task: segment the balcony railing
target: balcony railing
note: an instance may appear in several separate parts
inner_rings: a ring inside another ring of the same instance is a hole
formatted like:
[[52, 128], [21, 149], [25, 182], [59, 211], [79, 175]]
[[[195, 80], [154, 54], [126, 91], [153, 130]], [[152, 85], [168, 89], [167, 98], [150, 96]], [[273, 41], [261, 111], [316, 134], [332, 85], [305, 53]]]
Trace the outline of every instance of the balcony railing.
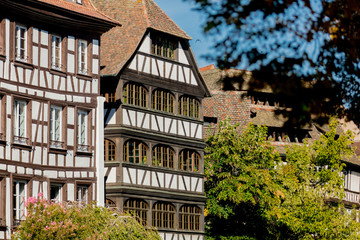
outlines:
[[345, 190], [345, 196], [344, 200], [349, 202], [356, 203], [360, 203], [360, 193], [354, 192], [347, 190]]

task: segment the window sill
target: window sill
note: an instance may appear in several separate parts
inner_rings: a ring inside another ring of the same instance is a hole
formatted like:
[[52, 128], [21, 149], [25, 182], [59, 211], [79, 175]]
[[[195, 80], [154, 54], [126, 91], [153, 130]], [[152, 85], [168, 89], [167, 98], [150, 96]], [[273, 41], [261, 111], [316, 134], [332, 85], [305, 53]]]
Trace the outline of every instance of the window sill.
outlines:
[[31, 152], [32, 148], [31, 144], [30, 139], [26, 138], [27, 137], [14, 136], [13, 139], [12, 145], [13, 147], [25, 150], [30, 150]]
[[61, 148], [55, 148], [50, 146], [49, 151], [49, 153], [52, 153], [66, 155], [67, 153], [67, 149]]
[[90, 150], [90, 146], [86, 145], [81, 145], [79, 144], [76, 149], [76, 155], [81, 156], [93, 156], [92, 152]]
[[62, 70], [57, 69], [53, 68], [50, 68], [49, 71], [52, 75], [53, 74], [58, 75], [62, 77], [66, 77], [68, 75]]
[[120, 162], [118, 161], [105, 161], [104, 164], [105, 167], [116, 167], [120, 166]]
[[91, 81], [93, 79], [92, 76], [91, 76], [87, 74], [79, 73], [78, 73], [75, 75], [79, 78], [83, 78], [82, 79]]
[[25, 61], [19, 60], [15, 60], [14, 65], [18, 67], [24, 67], [22, 68], [33, 70], [34, 68], [33, 64], [29, 63], [24, 60]]

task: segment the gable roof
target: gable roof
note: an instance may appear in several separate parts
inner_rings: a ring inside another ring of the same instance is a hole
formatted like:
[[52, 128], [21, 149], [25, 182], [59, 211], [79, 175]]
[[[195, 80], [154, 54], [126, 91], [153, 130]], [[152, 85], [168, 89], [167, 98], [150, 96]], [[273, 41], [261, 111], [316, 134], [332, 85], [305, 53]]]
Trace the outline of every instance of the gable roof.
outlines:
[[23, 9], [24, 6], [27, 7], [33, 11], [37, 11], [40, 6], [47, 7], [48, 10], [53, 11], [57, 11], [61, 12], [60, 15], [64, 12], [66, 12], [80, 16], [110, 25], [114, 26], [117, 25], [121, 25], [119, 22], [107, 16], [101, 12], [96, 9], [91, 1], [92, 0], [82, 0], [82, 4], [78, 4], [74, 1], [70, 0], [26, 0], [28, 1], [20, 0], [1, 0], [0, 5], [6, 6], [8, 8]]
[[101, 60], [101, 65], [106, 67], [101, 70], [101, 75], [117, 75], [131, 57], [139, 45], [141, 41], [149, 29], [152, 29], [182, 38], [187, 40], [191, 39], [186, 33], [167, 16], [163, 10], [151, 0], [92, 0], [96, 8], [98, 9], [108, 16], [117, 20], [122, 23], [122, 27], [117, 27], [104, 34], [101, 39], [102, 43]]

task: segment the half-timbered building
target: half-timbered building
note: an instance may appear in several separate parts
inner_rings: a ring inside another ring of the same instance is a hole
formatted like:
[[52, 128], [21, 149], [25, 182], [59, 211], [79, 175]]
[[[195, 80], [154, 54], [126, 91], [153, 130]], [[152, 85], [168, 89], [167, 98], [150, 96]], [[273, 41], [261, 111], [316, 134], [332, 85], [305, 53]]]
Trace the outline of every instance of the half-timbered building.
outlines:
[[203, 219], [205, 198], [203, 188], [203, 150], [205, 146], [203, 140], [202, 99], [209, 94], [198, 69], [189, 44], [190, 37], [173, 22], [152, 0], [125, 0], [121, 1], [109, 0], [94, 0], [96, 7], [101, 11], [122, 23], [122, 27], [113, 29], [102, 36], [101, 69], [101, 93], [106, 97], [104, 118], [105, 122], [105, 160], [106, 194], [108, 203], [126, 211], [130, 211], [137, 215], [145, 225], [157, 227], [163, 239], [203, 239], [204, 225]]
[[104, 203], [103, 174], [103, 97], [99, 95], [100, 74], [100, 35], [118, 24], [96, 10], [89, 0], [0, 0], [0, 180], [0, 239], [10, 238], [11, 231], [25, 216], [25, 202], [27, 198], [42, 193], [45, 198], [57, 201], [76, 201], [86, 202], [97, 201], [100, 205]]

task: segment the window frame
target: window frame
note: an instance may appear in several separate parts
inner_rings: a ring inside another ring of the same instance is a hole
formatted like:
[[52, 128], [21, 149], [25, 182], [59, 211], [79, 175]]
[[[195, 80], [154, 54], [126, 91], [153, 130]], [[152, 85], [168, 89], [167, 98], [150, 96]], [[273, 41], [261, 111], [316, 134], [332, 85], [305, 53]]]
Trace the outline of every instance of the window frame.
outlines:
[[140, 84], [131, 82], [127, 83], [123, 86], [123, 93], [122, 100], [123, 98], [123, 103], [140, 107], [147, 108], [148, 104], [148, 91], [145, 87]]
[[[177, 56], [178, 42], [175, 38], [169, 35], [158, 32], [151, 32], [150, 36], [151, 40], [151, 54], [168, 59], [175, 60], [177, 60]], [[173, 49], [170, 48], [172, 47]]]
[[[137, 140], [133, 139], [129, 139], [131, 140], [127, 140], [124, 144], [123, 151], [123, 161], [125, 162], [139, 164], [147, 164], [148, 156], [148, 147], [144, 142]], [[133, 145], [133, 153], [131, 157], [130, 155], [130, 143], [134, 144]], [[136, 156], [136, 152], [138, 152], [138, 157]], [[131, 158], [134, 160], [130, 161], [130, 159]], [[138, 158], [138, 161], [135, 160]]]
[[155, 89], [152, 93], [151, 105], [152, 109], [159, 111], [171, 113], [174, 113], [175, 111], [175, 96], [169, 91], [161, 89]]
[[[52, 34], [51, 37], [51, 68], [57, 70], [61, 71], [63, 67], [63, 57], [62, 50], [63, 52], [62, 45], [63, 39], [60, 35], [54, 34]], [[57, 41], [56, 40], [57, 39], [59, 40], [58, 45], [60, 46], [56, 46]], [[57, 56], [57, 52], [58, 54], [60, 56]], [[58, 47], [58, 51], [56, 51], [57, 49]], [[57, 64], [57, 60], [58, 58], [58, 62]], [[55, 39], [55, 42], [54, 40]]]
[[[49, 128], [49, 132], [50, 146], [52, 147], [59, 148], [63, 148], [63, 141], [62, 143], [63, 137], [62, 129], [63, 123], [63, 107], [55, 105], [51, 105], [50, 108]], [[54, 129], [56, 130], [56, 122], [59, 121], [59, 125], [58, 129], [59, 131], [58, 136], [58, 140], [56, 137], [57, 133], [51, 130]], [[57, 114], [56, 115], [56, 111], [60, 111], [59, 112], [58, 120], [54, 119]]]
[[200, 230], [200, 224], [202, 213], [201, 209], [197, 206], [193, 205], [184, 205], [180, 207], [179, 214], [179, 229], [183, 230], [198, 231]]
[[138, 199], [127, 199], [124, 204], [123, 207], [123, 211], [125, 212], [129, 212], [131, 215], [136, 216], [136, 217], [143, 226], [147, 226], [148, 217], [149, 211], [149, 205], [144, 200]]
[[[76, 187], [76, 201], [82, 204], [88, 204], [89, 200], [90, 187], [89, 185], [81, 184], [77, 184]], [[85, 202], [83, 199], [84, 195], [85, 197]], [[83, 192], [85, 189], [85, 195]], [[78, 197], [81, 195], [81, 199]], [[80, 195], [79, 194], [80, 192]]]
[[[179, 170], [190, 172], [200, 172], [200, 167], [201, 157], [199, 153], [197, 151], [189, 149], [182, 149], [184, 150], [180, 151], [178, 161], [178, 166]], [[191, 160], [191, 165], [189, 161], [189, 160]], [[185, 154], [186, 152], [186, 156], [184, 156]], [[187, 157], [186, 159], [184, 158]]]
[[[170, 146], [161, 144], [157, 144], [159, 145], [154, 146], [152, 152], [152, 165], [154, 166], [168, 168], [172, 169], [174, 168], [175, 158], [175, 151]], [[160, 159], [157, 158], [160, 157]]]
[[[89, 151], [89, 136], [88, 132], [89, 120], [89, 112], [85, 110], [79, 109], [77, 111], [77, 149], [78, 151], [87, 152]], [[84, 121], [83, 122], [81, 116], [83, 116]], [[83, 127], [81, 126], [83, 123]], [[83, 132], [82, 134], [82, 130], [83, 128]]]
[[[28, 29], [25, 25], [17, 24], [15, 26], [15, 59], [18, 61], [27, 62], [28, 60], [28, 35]], [[21, 39], [20, 30], [24, 30], [24, 35], [23, 42], [24, 48], [22, 49], [21, 46]], [[21, 51], [22, 50], [23, 50], [23, 55], [22, 57]]]
[[[83, 39], [78, 39], [77, 54], [77, 71], [79, 74], [88, 75], [90, 72], [88, 68], [88, 41]], [[82, 49], [82, 46], [84, 46], [84, 49]], [[84, 58], [83, 60], [82, 62], [82, 57]]]
[[[28, 139], [27, 138], [27, 108], [28, 102], [24, 100], [15, 99], [13, 105], [13, 136], [14, 142], [23, 144], [25, 143], [26, 144]], [[21, 116], [19, 110], [20, 112], [20, 105], [23, 105], [23, 123], [24, 121], [23, 127], [20, 126], [21, 122], [20, 118]], [[20, 134], [21, 128], [23, 133], [24, 134]]]
[[179, 97], [178, 110], [178, 114], [184, 116], [199, 119], [200, 117], [200, 101], [195, 97], [190, 96], [186, 95], [183, 95]]
[[[104, 139], [104, 158], [105, 162], [111, 162], [116, 161], [116, 145], [114, 141], [108, 139]], [[110, 161], [109, 157], [113, 156], [113, 159], [111, 160]], [[111, 150], [111, 154], [110, 152]]]
[[[27, 196], [27, 182], [22, 180], [14, 180], [13, 183], [12, 202], [14, 203], [15, 201], [15, 206], [13, 205], [12, 213], [13, 217], [13, 221], [16, 226], [20, 221], [25, 220], [26, 213], [26, 209], [25, 205]], [[20, 184], [23, 184], [23, 190], [22, 194], [20, 194], [19, 187]], [[23, 212], [22, 216], [21, 212]]]
[[175, 219], [176, 209], [174, 205], [170, 203], [166, 202], [157, 202], [153, 205], [152, 212], [152, 226], [157, 228], [166, 229], [175, 229]]
[[[51, 183], [50, 186], [50, 194], [49, 196], [50, 200], [56, 203], [58, 203], [62, 201], [63, 201], [63, 188], [64, 184], [58, 183]], [[58, 193], [57, 195], [56, 193], [57, 197], [53, 198], [52, 197], [52, 189], [54, 188], [58, 188], [56, 189]]]

